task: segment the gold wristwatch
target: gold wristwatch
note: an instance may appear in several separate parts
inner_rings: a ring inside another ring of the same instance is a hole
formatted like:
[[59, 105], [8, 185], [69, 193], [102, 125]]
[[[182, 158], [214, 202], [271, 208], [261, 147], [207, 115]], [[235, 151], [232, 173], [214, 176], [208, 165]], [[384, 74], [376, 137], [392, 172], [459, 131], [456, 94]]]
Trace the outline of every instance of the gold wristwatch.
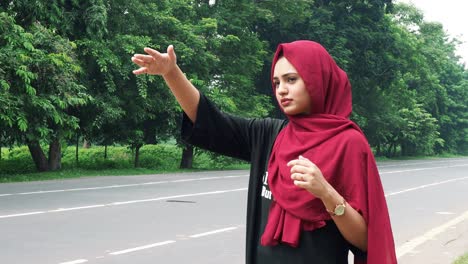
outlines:
[[337, 204], [334, 209], [333, 211], [327, 210], [332, 216], [340, 216], [344, 215], [346, 207], [346, 202], [343, 198], [343, 202], [341, 204]]

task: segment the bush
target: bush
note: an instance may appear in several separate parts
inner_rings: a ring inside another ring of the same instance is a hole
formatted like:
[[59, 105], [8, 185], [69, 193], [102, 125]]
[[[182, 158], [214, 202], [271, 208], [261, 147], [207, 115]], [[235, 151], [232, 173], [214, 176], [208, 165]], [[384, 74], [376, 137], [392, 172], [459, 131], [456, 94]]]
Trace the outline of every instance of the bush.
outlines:
[[[78, 165], [76, 162], [75, 155], [76, 147], [71, 146], [62, 148], [62, 169], [68, 169], [79, 168], [89, 170], [114, 169], [130, 169], [134, 167], [134, 152], [126, 146], [109, 146], [107, 149], [107, 158], [104, 158], [105, 150], [105, 146], [94, 146], [90, 148], [79, 148], [78, 157]], [[177, 169], [180, 163], [181, 151], [176, 145], [163, 144], [157, 145], [145, 145], [140, 150], [140, 167], [145, 168], [168, 170], [171, 169]], [[0, 174], [20, 174], [36, 172], [36, 169], [27, 145], [13, 148], [9, 150], [4, 148], [2, 150], [2, 158], [0, 161]]]
[[180, 161], [182, 153], [182, 149], [175, 145], [163, 144], [157, 145], [147, 145], [143, 146], [140, 150], [140, 166], [145, 168], [164, 169], [162, 170], [171, 169], [175, 169], [179, 168]]
[[2, 158], [0, 161], [0, 174], [20, 174], [24, 173], [35, 172], [36, 168], [31, 156], [31, 155], [27, 146], [23, 146], [10, 149], [2, 149]]
[[[62, 163], [62, 167], [77, 167], [85, 169], [115, 169], [134, 168], [134, 151], [127, 147], [123, 146], [109, 146], [107, 150], [107, 159], [104, 158], [105, 148], [102, 146], [96, 146], [87, 149], [79, 148], [79, 163], [76, 165], [75, 156], [75, 147], [68, 147], [63, 156]], [[162, 169], [177, 169], [178, 167], [181, 155], [181, 149], [175, 145], [165, 144], [160, 144], [156, 145], [145, 145], [140, 149], [139, 164], [141, 168]]]
[[[78, 164], [75, 159], [75, 146], [62, 147], [62, 169], [66, 170], [73, 169], [96, 170], [119, 169], [134, 169], [134, 152], [129, 148], [125, 146], [109, 146], [107, 149], [107, 158], [104, 158], [105, 146], [93, 146], [89, 148], [78, 148]], [[159, 144], [157, 145], [144, 145], [140, 150], [139, 164], [141, 168], [161, 170], [178, 170], [182, 153], [182, 149], [174, 144]], [[9, 149], [2, 149], [2, 160], [0, 160], [0, 175], [34, 173], [36, 169], [28, 148], [24, 146]], [[228, 169], [239, 168], [239, 165], [247, 164], [246, 162], [212, 153], [204, 150], [196, 149], [193, 166], [200, 169]]]
[[104, 158], [105, 150], [105, 146], [94, 146], [90, 148], [79, 148], [78, 157], [78, 164], [76, 163], [75, 156], [75, 147], [68, 147], [62, 150], [62, 168], [72, 168], [95, 169], [116, 169], [131, 168], [133, 163], [131, 162], [132, 158], [131, 151], [127, 147], [117, 146], [109, 146], [107, 149], [107, 158]]
[[237, 168], [241, 165], [245, 165], [249, 163], [242, 160], [221, 155], [208, 151], [200, 149], [196, 149], [195, 156], [193, 166], [200, 169], [228, 169]]

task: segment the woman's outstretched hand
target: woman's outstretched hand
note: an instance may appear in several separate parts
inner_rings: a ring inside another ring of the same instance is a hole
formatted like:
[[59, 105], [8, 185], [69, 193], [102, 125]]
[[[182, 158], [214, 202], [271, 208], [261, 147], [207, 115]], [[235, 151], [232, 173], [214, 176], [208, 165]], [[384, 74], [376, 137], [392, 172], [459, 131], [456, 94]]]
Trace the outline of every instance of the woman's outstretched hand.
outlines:
[[167, 49], [167, 53], [161, 53], [156, 50], [149, 48], [144, 48], [144, 51], [149, 55], [143, 54], [135, 54], [131, 59], [133, 63], [137, 64], [140, 68], [132, 72], [137, 75], [142, 74], [160, 75], [163, 76], [167, 74], [172, 70], [177, 68], [177, 58], [174, 49], [173, 45], [169, 45]]

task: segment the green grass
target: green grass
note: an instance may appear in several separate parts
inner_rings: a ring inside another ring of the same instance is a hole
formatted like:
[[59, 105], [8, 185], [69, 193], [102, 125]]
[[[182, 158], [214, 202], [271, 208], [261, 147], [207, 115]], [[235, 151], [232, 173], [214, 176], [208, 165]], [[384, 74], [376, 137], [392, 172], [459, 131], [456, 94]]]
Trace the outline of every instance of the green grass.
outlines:
[[460, 257], [456, 260], [455, 261], [453, 264], [468, 264], [468, 253], [466, 253], [466, 254]]
[[[141, 175], [159, 174], [168, 173], [193, 172], [210, 170], [208, 169], [154, 169], [140, 168], [126, 169], [113, 169], [91, 170], [76, 168], [50, 172], [13, 174], [6, 174], [0, 175], [0, 183], [13, 182], [42, 181], [49, 180], [79, 178], [84, 177], [107, 176], [118, 176]], [[238, 165], [226, 166], [223, 170], [249, 169], [249, 164], [236, 164]]]

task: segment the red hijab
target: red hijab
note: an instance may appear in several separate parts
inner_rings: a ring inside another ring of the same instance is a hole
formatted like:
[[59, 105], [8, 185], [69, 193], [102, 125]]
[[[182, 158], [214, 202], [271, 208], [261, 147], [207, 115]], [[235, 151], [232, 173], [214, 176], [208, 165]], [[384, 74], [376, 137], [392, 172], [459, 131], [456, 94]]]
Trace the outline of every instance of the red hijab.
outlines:
[[356, 259], [355, 263], [384, 264], [392, 264], [396, 263], [394, 242], [385, 197], [376, 164], [366, 138], [358, 126], [349, 119], [352, 109], [351, 85], [345, 72], [338, 67], [333, 59], [319, 43], [303, 40], [279, 45], [275, 54], [272, 65], [272, 76], [277, 60], [283, 56], [297, 69], [298, 73], [304, 81], [311, 100], [311, 113], [307, 115], [299, 115], [287, 116], [290, 122], [277, 136], [270, 158], [268, 168], [268, 183], [274, 198], [270, 210], [266, 226], [260, 242], [265, 246], [285, 243], [297, 248], [301, 231], [306, 230], [310, 231], [324, 226], [331, 217], [320, 200], [305, 190], [294, 185], [290, 175], [290, 168], [285, 164], [301, 155], [309, 159], [318, 166], [327, 180], [346, 200], [352, 207], [363, 215], [368, 227], [368, 246], [366, 263]]

